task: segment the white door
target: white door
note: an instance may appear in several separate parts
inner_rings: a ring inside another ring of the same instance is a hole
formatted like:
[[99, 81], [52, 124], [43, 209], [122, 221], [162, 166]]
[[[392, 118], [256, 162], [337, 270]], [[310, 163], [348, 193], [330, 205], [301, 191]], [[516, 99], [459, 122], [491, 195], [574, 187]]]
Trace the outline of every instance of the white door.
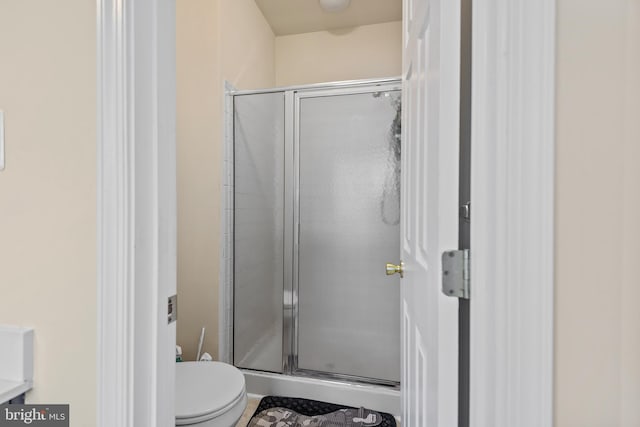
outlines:
[[441, 255], [444, 251], [458, 248], [459, 65], [460, 51], [460, 2], [439, 0], [404, 0], [403, 114], [402, 193], [401, 216], [401, 258], [404, 263], [404, 277], [401, 282], [402, 341], [402, 424], [411, 427], [458, 427], [458, 299], [445, 296], [441, 291]]

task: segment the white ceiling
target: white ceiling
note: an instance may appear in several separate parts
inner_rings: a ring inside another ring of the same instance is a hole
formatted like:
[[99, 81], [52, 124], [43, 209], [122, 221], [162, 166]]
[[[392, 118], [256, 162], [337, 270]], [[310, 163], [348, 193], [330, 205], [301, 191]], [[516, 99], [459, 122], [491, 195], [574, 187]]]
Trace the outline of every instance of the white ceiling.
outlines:
[[255, 0], [260, 9], [276, 35], [282, 35], [302, 33], [326, 30], [335, 30], [343, 28], [387, 22], [402, 20], [402, 0], [351, 0], [350, 6], [342, 12], [332, 13], [323, 11], [319, 5], [318, 0]]

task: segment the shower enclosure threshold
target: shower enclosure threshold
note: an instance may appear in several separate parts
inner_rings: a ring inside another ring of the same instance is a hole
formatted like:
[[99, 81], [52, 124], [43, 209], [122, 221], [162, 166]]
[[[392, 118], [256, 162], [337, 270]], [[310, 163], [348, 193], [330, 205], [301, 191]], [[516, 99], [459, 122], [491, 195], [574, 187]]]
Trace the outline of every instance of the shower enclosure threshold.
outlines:
[[332, 380], [293, 376], [242, 369], [246, 382], [247, 393], [259, 395], [274, 395], [303, 398], [323, 401], [357, 407], [365, 407], [369, 409], [390, 413], [395, 416], [400, 415], [400, 391], [386, 386], [369, 385], [348, 383]]

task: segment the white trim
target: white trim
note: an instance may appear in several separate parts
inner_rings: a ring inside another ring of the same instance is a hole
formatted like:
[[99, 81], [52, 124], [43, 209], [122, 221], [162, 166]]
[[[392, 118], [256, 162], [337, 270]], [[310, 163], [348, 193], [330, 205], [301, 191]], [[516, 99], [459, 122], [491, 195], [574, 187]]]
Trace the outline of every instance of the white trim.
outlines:
[[173, 0], [97, 0], [98, 170], [97, 185], [98, 207], [98, 274], [97, 425], [101, 427], [118, 427], [175, 426], [173, 409], [175, 324], [167, 325], [167, 297], [175, 293], [176, 270], [175, 125], [175, 13]]
[[473, 0], [472, 155], [472, 249], [470, 427], [551, 427], [553, 423], [553, 364], [554, 150], [555, 0]]
[[97, 365], [98, 369], [97, 426], [131, 426], [133, 421], [133, 378], [130, 374], [133, 370], [134, 353], [133, 344], [133, 258], [134, 235], [133, 224], [134, 208], [131, 198], [134, 191], [134, 181], [132, 175], [133, 149], [131, 141], [133, 121], [132, 112], [127, 110], [130, 103], [128, 89], [133, 79], [132, 73], [127, 67], [128, 53], [132, 48], [126, 33], [128, 29], [126, 18], [130, 15], [130, 2], [116, 9], [114, 0], [99, 0], [97, 4], [98, 114], [97, 120], [98, 136], [98, 169], [97, 186], [98, 208], [97, 226], [98, 230], [98, 336]]

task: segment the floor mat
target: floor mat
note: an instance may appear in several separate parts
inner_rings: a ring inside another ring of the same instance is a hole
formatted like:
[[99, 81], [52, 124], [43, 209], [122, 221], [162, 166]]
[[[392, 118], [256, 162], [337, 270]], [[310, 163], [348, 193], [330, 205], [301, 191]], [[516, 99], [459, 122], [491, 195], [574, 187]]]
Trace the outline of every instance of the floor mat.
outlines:
[[249, 422], [247, 427], [358, 427], [363, 426], [396, 427], [396, 421], [392, 415], [363, 408], [357, 408], [307, 399], [275, 396], [266, 396], [261, 401]]

